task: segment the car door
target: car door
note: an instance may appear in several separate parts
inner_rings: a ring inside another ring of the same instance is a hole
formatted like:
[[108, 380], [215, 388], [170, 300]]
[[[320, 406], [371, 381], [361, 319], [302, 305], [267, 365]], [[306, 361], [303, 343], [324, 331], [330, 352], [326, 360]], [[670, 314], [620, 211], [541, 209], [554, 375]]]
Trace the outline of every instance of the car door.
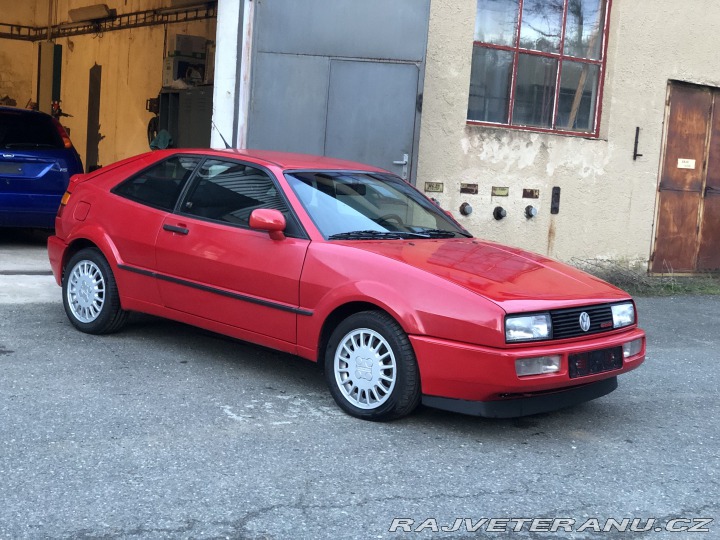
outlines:
[[[296, 318], [299, 311], [299, 282], [308, 243], [282, 192], [269, 171], [234, 160], [207, 159], [201, 166], [179, 207], [178, 213], [167, 216], [156, 242], [156, 254], [162, 300], [167, 307], [290, 343], [296, 343]], [[285, 240], [272, 240], [267, 232], [250, 229], [249, 224], [250, 213], [257, 208], [273, 208], [283, 212], [288, 222]]]
[[[180, 195], [202, 158], [191, 155], [176, 155], [156, 163], [129, 177], [111, 190], [116, 197], [96, 200], [92, 203], [94, 211], [108, 218], [103, 220], [104, 233], [112, 240], [118, 261], [124, 271], [117, 276], [122, 286], [123, 296], [154, 304], [161, 304], [157, 280], [153, 277], [156, 263], [155, 252], [155, 243], [166, 216], [173, 211]], [[123, 175], [125, 169], [121, 168], [108, 174]], [[135, 170], [136, 165], [132, 163], [129, 167]]]

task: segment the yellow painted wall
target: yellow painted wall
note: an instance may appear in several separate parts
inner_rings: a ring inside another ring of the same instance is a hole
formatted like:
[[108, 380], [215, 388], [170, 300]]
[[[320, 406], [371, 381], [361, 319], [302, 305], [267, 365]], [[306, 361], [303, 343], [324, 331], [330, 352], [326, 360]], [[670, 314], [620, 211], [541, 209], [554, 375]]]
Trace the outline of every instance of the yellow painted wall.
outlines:
[[[157, 96], [162, 86], [162, 67], [166, 40], [177, 34], [199, 35], [215, 40], [215, 19], [163, 26], [145, 27], [109, 32], [102, 35], [86, 35], [59, 39], [57, 43], [63, 46], [62, 107], [64, 112], [74, 114], [73, 118], [64, 118], [63, 123], [70, 128], [73, 141], [84, 161], [86, 146], [88, 95], [90, 69], [96, 64], [102, 66], [102, 79], [100, 103], [100, 132], [103, 137], [99, 146], [99, 164], [104, 165], [149, 150], [147, 139], [147, 124], [153, 115], [145, 110], [146, 99]], [[131, 0], [127, 1], [106, 2], [108, 7], [117, 9], [118, 14], [157, 8], [169, 4], [158, 0]], [[66, 21], [68, 9], [88, 4], [86, 0], [59, 0], [57, 14], [59, 23]]]
[[[58, 40], [63, 47], [62, 105], [65, 112], [73, 114], [75, 118], [66, 118], [63, 123], [71, 128], [72, 139], [82, 155], [85, 149], [86, 137], [89, 80], [90, 69], [96, 64], [102, 66], [102, 79], [100, 103], [100, 132], [103, 137], [99, 149], [99, 162], [104, 165], [149, 150], [146, 134], [147, 124], [153, 115], [145, 110], [146, 100], [157, 96], [162, 86], [163, 51], [165, 39], [165, 29], [161, 27], [145, 27], [108, 33], [102, 36], [79, 36]], [[171, 28], [167, 30], [194, 35], [207, 35], [214, 37], [208, 23], [194, 23]]]
[[[35, 91], [33, 80], [33, 67], [37, 62], [37, 55], [36, 46], [31, 42], [6, 39], [0, 39], [0, 98], [7, 96], [15, 100], [18, 107], [25, 107], [28, 101], [34, 97]], [[0, 22], [7, 24], [16, 24], [26, 26], [34, 26], [37, 19], [38, 4], [45, 15], [44, 17], [47, 21], [47, 5], [45, 0], [19, 2], [14, 0], [0, 0]]]
[[[153, 115], [145, 110], [147, 98], [157, 97], [162, 85], [162, 70], [167, 40], [172, 40], [175, 34], [199, 35], [215, 41], [216, 20], [207, 20], [150, 27], [145, 27], [57, 39], [56, 44], [63, 46], [61, 97], [63, 111], [74, 116], [62, 118], [62, 123], [70, 129], [72, 139], [84, 163], [86, 154], [88, 97], [90, 69], [96, 64], [102, 66], [102, 78], [100, 102], [100, 132], [103, 137], [99, 145], [99, 164], [104, 165], [149, 150], [147, 139], [147, 124]], [[7, 93], [17, 101], [18, 106], [23, 106], [31, 96], [35, 99], [34, 77], [37, 70], [37, 44], [21, 41], [0, 39], [0, 98]], [[0, 0], [0, 5], [13, 3], [13, 9], [0, 9], [0, 21], [33, 26], [47, 26], [50, 11], [53, 25], [69, 22], [68, 10], [89, 5], [88, 0], [56, 0], [49, 11], [48, 0], [38, 0], [26, 3], [9, 0]], [[104, 0], [108, 7], [122, 14], [169, 6], [168, 0]]]

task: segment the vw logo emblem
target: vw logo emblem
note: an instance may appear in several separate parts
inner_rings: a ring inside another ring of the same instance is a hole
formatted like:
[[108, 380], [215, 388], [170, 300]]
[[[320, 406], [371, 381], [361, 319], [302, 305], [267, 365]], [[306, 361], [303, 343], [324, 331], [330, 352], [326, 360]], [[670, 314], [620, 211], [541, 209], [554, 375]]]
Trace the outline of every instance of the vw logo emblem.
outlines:
[[580, 313], [579, 322], [581, 329], [585, 332], [586, 332], [590, 329], [591, 323], [590, 316], [585, 312]]

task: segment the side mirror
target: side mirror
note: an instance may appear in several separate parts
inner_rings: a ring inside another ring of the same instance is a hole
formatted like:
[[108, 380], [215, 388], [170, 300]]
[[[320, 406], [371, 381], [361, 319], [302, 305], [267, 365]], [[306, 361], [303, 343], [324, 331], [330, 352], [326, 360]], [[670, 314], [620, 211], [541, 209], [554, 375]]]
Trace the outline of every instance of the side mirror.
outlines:
[[286, 221], [284, 216], [280, 211], [273, 209], [256, 209], [250, 214], [249, 224], [251, 228], [259, 230], [268, 231], [271, 239], [276, 240], [282, 240], [285, 238], [284, 231], [286, 227]]

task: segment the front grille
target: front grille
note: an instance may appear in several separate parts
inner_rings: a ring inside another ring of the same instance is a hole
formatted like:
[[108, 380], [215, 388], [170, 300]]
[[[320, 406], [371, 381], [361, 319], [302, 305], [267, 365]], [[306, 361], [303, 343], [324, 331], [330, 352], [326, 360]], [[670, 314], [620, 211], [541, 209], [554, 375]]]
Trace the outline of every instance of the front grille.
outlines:
[[[562, 339], [583, 336], [605, 332], [613, 330], [613, 318], [610, 304], [589, 306], [550, 311], [552, 323], [553, 339]], [[590, 318], [590, 329], [584, 332], [580, 325], [580, 317], [583, 312], [587, 313]]]

